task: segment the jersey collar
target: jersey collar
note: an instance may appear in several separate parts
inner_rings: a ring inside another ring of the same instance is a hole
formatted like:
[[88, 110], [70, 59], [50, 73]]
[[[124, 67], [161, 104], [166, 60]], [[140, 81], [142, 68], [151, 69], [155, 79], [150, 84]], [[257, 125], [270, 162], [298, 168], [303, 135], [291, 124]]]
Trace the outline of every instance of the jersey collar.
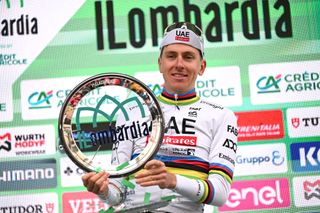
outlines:
[[160, 101], [170, 105], [187, 105], [198, 101], [200, 98], [197, 94], [195, 90], [195, 88], [183, 94], [181, 94], [169, 93], [164, 87], [162, 91], [162, 92], [158, 97], [158, 98]]

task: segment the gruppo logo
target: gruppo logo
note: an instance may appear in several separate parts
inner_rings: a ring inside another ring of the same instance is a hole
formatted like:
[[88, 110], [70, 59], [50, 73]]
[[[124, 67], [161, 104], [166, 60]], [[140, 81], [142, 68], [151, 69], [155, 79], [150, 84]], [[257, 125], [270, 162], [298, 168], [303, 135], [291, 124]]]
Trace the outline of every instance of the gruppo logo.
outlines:
[[51, 108], [51, 105], [50, 100], [53, 96], [53, 90], [52, 90], [45, 92], [46, 91], [36, 92], [33, 93], [29, 96], [28, 101], [29, 105], [29, 109], [49, 108]]
[[259, 79], [256, 84], [257, 88], [259, 89], [258, 93], [273, 93], [280, 92], [280, 89], [279, 84], [281, 80], [281, 74], [279, 74], [275, 76], [267, 76], [269, 77], [264, 76]]
[[320, 142], [318, 141], [316, 142], [296, 143], [294, 143], [290, 145], [291, 151], [291, 157], [293, 170], [294, 172], [298, 172], [319, 171], [320, 169]]
[[[249, 145], [244, 145], [238, 146], [238, 151], [236, 159], [236, 163], [235, 176], [258, 175], [264, 174], [283, 173], [287, 172], [288, 168], [287, 167], [287, 162], [286, 145], [283, 143], [277, 143], [275, 144]], [[253, 153], [252, 150], [256, 150]]]
[[293, 180], [293, 185], [296, 187], [293, 187], [295, 205], [298, 207], [315, 206], [319, 206], [320, 202], [320, 176], [303, 176], [299, 177], [294, 177]]
[[313, 101], [320, 100], [320, 61], [303, 61], [299, 62], [292, 62], [272, 64], [263, 64], [249, 65], [250, 94], [251, 100], [253, 104], [266, 104], [279, 103], [294, 102]]
[[278, 179], [267, 179], [259, 180], [241, 181], [237, 181], [233, 182], [228, 199], [226, 203], [223, 207], [219, 208], [219, 211], [232, 211], [253, 210], [264, 209], [285, 208], [290, 206], [290, 189], [288, 180], [284, 178], [280, 178]]

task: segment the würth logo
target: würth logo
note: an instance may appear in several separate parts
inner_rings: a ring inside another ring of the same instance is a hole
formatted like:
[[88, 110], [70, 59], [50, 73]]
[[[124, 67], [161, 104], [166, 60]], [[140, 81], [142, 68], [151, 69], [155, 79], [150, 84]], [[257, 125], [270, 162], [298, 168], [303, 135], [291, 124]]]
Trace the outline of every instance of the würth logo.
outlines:
[[3, 149], [9, 152], [11, 149], [11, 134], [9, 133], [7, 133], [3, 135], [0, 135], [0, 152], [1, 150], [2, 149]]

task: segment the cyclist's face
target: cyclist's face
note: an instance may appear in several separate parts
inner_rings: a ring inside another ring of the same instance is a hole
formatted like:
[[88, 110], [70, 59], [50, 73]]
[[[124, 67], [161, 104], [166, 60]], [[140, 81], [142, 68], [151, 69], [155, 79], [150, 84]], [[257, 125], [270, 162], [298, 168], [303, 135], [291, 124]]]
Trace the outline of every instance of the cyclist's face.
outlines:
[[159, 57], [158, 62], [160, 71], [163, 75], [165, 81], [164, 86], [170, 93], [182, 94], [187, 92], [195, 87], [195, 83], [197, 76], [203, 74], [206, 66], [206, 62], [201, 57], [199, 51], [195, 48], [188, 45], [182, 44], [171, 44], [164, 47], [162, 51], [162, 55]]

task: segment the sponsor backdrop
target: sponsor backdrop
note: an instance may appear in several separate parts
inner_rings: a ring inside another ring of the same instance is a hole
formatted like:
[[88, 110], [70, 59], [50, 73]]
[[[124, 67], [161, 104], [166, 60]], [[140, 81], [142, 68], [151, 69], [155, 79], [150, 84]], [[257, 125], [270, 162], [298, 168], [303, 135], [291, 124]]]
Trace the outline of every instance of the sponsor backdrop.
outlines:
[[[84, 171], [75, 166], [59, 148], [59, 140], [57, 132], [57, 119], [60, 108], [70, 90], [83, 79], [96, 74], [107, 72], [118, 72], [132, 75], [143, 81], [158, 95], [161, 91], [163, 81], [157, 66], [159, 43], [164, 26], [174, 21], [188, 20], [202, 27], [205, 37], [207, 68], [205, 75], [196, 81], [197, 93], [207, 100], [219, 103], [234, 110], [238, 118], [238, 130], [233, 130], [239, 137], [238, 147], [232, 147], [237, 151], [236, 168], [231, 192], [227, 202], [222, 208], [205, 207], [205, 212], [230, 212], [247, 211], [264, 212], [268, 210], [275, 212], [319, 212], [320, 208], [320, 36], [320, 1], [314, 0], [225, 0], [221, 1], [183, 0], [132, 1], [78, 0], [44, 0], [26, 1], [0, 0], [0, 189], [0, 212], [66, 212], [104, 212], [108, 207], [94, 195], [85, 191], [80, 178]], [[98, 101], [94, 97], [81, 104], [89, 106]]]

